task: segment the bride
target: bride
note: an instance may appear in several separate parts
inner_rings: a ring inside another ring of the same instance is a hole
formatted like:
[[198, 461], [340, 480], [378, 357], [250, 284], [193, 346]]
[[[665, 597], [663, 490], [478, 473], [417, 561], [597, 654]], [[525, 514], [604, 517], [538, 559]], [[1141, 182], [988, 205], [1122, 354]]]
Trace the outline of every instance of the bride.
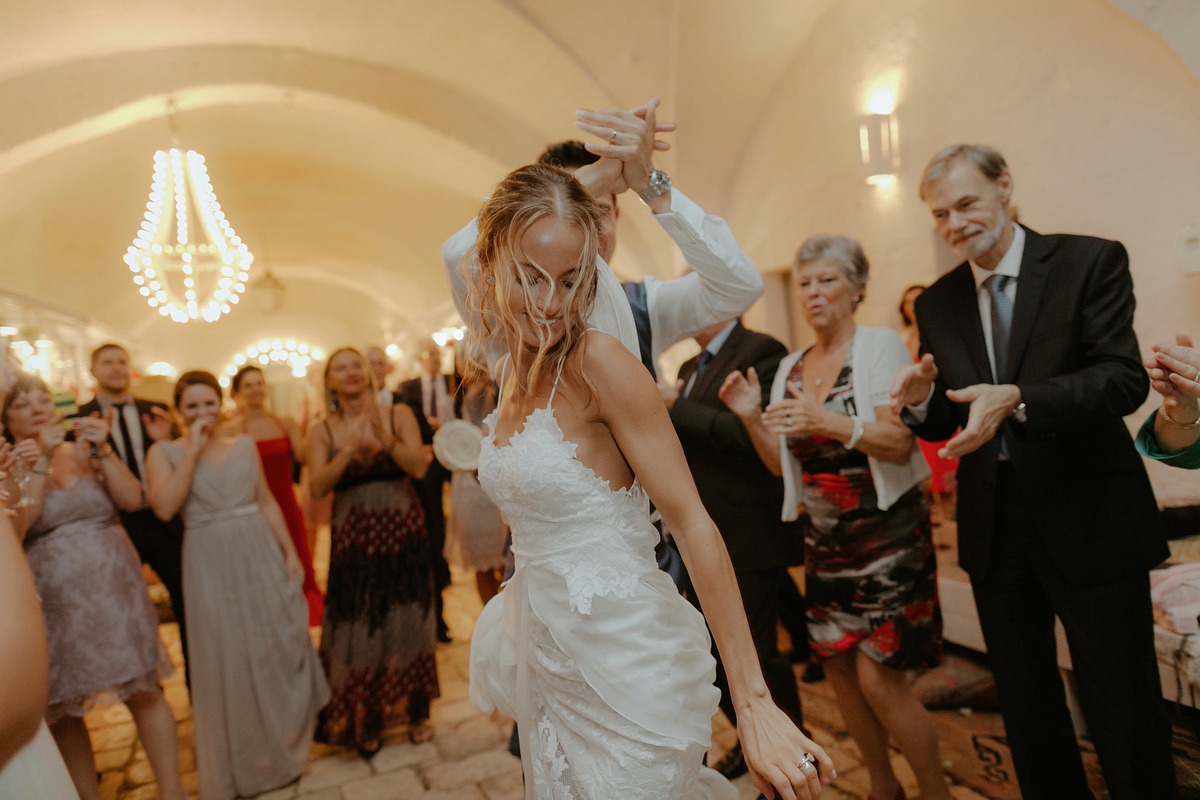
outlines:
[[585, 326], [597, 290], [600, 211], [573, 176], [552, 166], [534, 165], [516, 170], [503, 181], [482, 209], [476, 246], [477, 274], [466, 276], [474, 342], [500, 332], [510, 351], [500, 368], [501, 399], [490, 417], [479, 464], [480, 482], [510, 521], [517, 569], [506, 590], [489, 602], [475, 625], [470, 658], [470, 700], [486, 712], [496, 709], [518, 721], [527, 798], [541, 800], [600, 800], [604, 798], [737, 798], [726, 779], [702, 766], [718, 698], [705, 622], [656, 567], [653, 548], [658, 536], [647, 520], [647, 497], [655, 503], [679, 545], [721, 653], [738, 713], [738, 731], [755, 786], [769, 797], [816, 798], [832, 773], [832, 761], [773, 704], [762, 676], [723, 541], [701, 503], [656, 386], [639, 360], [614, 337]]

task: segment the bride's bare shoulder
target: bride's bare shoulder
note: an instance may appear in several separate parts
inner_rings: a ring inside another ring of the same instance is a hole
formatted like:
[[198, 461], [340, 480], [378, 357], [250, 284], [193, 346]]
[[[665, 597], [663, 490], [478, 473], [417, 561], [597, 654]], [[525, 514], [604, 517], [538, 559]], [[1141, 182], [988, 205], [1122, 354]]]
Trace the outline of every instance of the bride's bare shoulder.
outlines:
[[657, 399], [659, 395], [653, 379], [641, 361], [617, 338], [609, 334], [594, 330], [588, 332], [582, 356], [582, 371], [595, 390], [604, 405], [610, 405], [615, 401], [631, 401], [635, 403], [643, 395]]

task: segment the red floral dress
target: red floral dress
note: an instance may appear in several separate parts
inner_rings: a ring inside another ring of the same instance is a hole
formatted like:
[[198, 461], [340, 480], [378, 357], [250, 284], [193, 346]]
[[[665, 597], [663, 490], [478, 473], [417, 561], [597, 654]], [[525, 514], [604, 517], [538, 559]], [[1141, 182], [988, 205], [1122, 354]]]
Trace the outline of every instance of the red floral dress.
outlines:
[[[866, 455], [858, 450], [847, 450], [842, 442], [822, 436], [788, 437], [789, 450], [802, 463], [804, 490], [805, 563], [808, 624], [813, 658], [823, 659], [857, 648], [879, 663], [901, 670], [928, 668], [940, 663], [942, 652], [942, 622], [937, 596], [936, 563], [928, 511], [921, 487], [916, 485], [885, 511], [879, 510], [871, 469]], [[823, 405], [823, 410], [849, 415], [857, 414], [853, 390], [853, 377], [849, 356]], [[799, 360], [788, 377], [789, 384], [803, 386], [803, 359]]]

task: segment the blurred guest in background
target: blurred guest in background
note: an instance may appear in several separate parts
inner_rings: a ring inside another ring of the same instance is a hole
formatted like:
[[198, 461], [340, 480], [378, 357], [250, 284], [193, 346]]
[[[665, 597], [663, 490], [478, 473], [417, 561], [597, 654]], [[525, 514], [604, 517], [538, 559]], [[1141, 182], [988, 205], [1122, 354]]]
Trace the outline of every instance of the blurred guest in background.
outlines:
[[19, 377], [5, 396], [0, 416], [24, 482], [16, 524], [43, 605], [49, 654], [49, 696], [46, 718], [81, 799], [99, 800], [100, 794], [90, 738], [83, 717], [98, 700], [114, 696], [128, 706], [159, 787], [160, 797], [183, 800], [174, 717], [157, 682], [174, 671], [158, 635], [156, 614], [147, 594], [138, 557], [118, 519], [116, 511], [143, 507], [142, 485], [116, 455], [107, 439], [116, 412], [74, 419], [75, 441], [67, 443], [48, 388], [39, 377]]
[[255, 440], [267, 482], [284, 518], [299, 560], [304, 571], [303, 588], [309, 611], [309, 626], [321, 624], [323, 609], [323, 595], [316, 581], [303, 516], [293, 488], [293, 480], [297, 459], [307, 456], [307, 448], [298, 426], [293, 419], [277, 416], [266, 409], [267, 388], [262, 370], [258, 366], [247, 365], [238, 370], [231, 380], [231, 394], [237, 406], [237, 411], [226, 424], [229, 430], [248, 435]]
[[[421, 410], [421, 415], [428, 424], [421, 429], [423, 445], [431, 445], [433, 435], [443, 422], [455, 418], [455, 394], [457, 389], [452, 376], [441, 372], [441, 349], [431, 338], [419, 343], [417, 356], [421, 369], [420, 377], [406, 381], [398, 387], [398, 395], [412, 408]], [[450, 571], [444, 554], [445, 536], [445, 487], [450, 479], [450, 471], [436, 459], [432, 458], [425, 476], [417, 481], [431, 553], [435, 587], [437, 639], [443, 642], [450, 642], [449, 629], [444, 619], [442, 591], [450, 584]]]
[[332, 700], [321, 716], [317, 739], [325, 743], [356, 747], [367, 759], [380, 749], [383, 729], [398, 722], [409, 722], [413, 742], [431, 738], [430, 703], [439, 694], [435, 656], [435, 593], [422, 507], [413, 483], [425, 475], [427, 462], [415, 416], [406, 404], [379, 405], [365, 358], [354, 348], [342, 348], [330, 355], [324, 375], [330, 415], [310, 433], [309, 458], [313, 495], [334, 494], [329, 576], [320, 651], [332, 688]]
[[[958, 459], [939, 455], [945, 442], [928, 442], [918, 438], [918, 443], [931, 472], [929, 484], [929, 497], [933, 502], [932, 509], [936, 512], [930, 516], [934, 524], [943, 524], [952, 520], [952, 507]], [[914, 361], [920, 361], [920, 343], [914, 308], [916, 298], [925, 291], [925, 286], [917, 284], [909, 287], [903, 294], [899, 309], [903, 324], [901, 336]]]
[[[659, 385], [700, 497], [724, 539], [735, 573], [755, 646], [772, 699], [799, 726], [803, 725], [800, 699], [791, 662], [779, 651], [777, 627], [780, 620], [780, 601], [794, 596], [786, 592], [784, 583], [793, 583], [787, 567], [799, 562], [801, 550], [796, 523], [782, 521], [778, 512], [783, 500], [783, 482], [764, 466], [743, 423], [719, 398], [718, 393], [728, 374], [753, 368], [757, 373], [772, 375], [787, 352], [785, 345], [767, 335], [746, 329], [738, 319], [714, 325], [694, 337], [702, 352], [681, 366], [678, 387]], [[720, 708], [736, 727], [737, 718], [722, 660], [714, 648], [717, 665], [717, 686], [721, 691]], [[714, 767], [731, 780], [747, 770], [740, 742]]]
[[[447, 522], [445, 553], [450, 563], [463, 570], [474, 573], [479, 597], [484, 604], [499, 592], [501, 576], [506, 565], [505, 546], [507, 527], [498, 508], [481, 488], [476, 470], [454, 470], [451, 479], [450, 503], [451, 513]], [[482, 429], [485, 420], [496, 407], [496, 389], [489, 377], [481, 373], [476, 373], [462, 383], [456, 398], [456, 416]]]
[[177, 379], [173, 403], [188, 431], [179, 440], [155, 443], [147, 457], [151, 507], [162, 520], [183, 512], [186, 522], [184, 587], [187, 594], [191, 643], [196, 761], [200, 800], [223, 800], [265, 792], [294, 780], [307, 766], [318, 710], [327, 702], [330, 693], [308, 633], [308, 607], [301, 589], [303, 570], [283, 516], [267, 482], [253, 438], [217, 429], [223, 393], [213, 374], [190, 370]]
[[[128, 352], [119, 344], [107, 343], [99, 346], [91, 353], [91, 373], [96, 380], [95, 397], [78, 408], [78, 415], [83, 417], [115, 411], [108, 442], [121, 460], [142, 485], [143, 494], [148, 491], [144, 458], [155, 441], [172, 438], [175, 432], [165, 406], [132, 397], [130, 390], [131, 375]], [[174, 618], [178, 625], [185, 666], [190, 685], [185, 603], [182, 581], [181, 558], [184, 528], [179, 517], [163, 522], [148, 508], [144, 506], [136, 509], [120, 511], [120, 519], [142, 562], [150, 566], [168, 592]]]
[[896, 372], [911, 363], [911, 356], [894, 330], [856, 325], [854, 314], [865, 293], [869, 266], [860, 244], [846, 236], [819, 235], [802, 243], [792, 270], [805, 319], [816, 333], [816, 344], [783, 359], [773, 380], [769, 405], [760, 414], [762, 394], [756, 371], [730, 373], [720, 396], [743, 421], [768, 469], [784, 476], [784, 519], [794, 519], [804, 507], [806, 585], [812, 654], [821, 659], [846, 724], [862, 752], [875, 799], [904, 797], [889, 757], [888, 738], [892, 737], [916, 773], [922, 798], [949, 800], [933, 720], [908, 685], [907, 671], [937, 666], [942, 656], [942, 623], [937, 598], [935, 557], [928, 512], [920, 482], [929, 475], [913, 436], [891, 408], [889, 391]]

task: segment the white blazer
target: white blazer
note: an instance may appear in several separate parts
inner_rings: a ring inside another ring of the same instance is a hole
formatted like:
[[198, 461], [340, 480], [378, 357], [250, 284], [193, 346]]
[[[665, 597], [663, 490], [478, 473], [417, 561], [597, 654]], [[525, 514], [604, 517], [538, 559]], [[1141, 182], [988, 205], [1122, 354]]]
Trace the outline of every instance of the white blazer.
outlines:
[[[857, 325], [851, 349], [851, 361], [854, 400], [860, 419], [865, 423], [876, 421], [875, 407], [890, 405], [890, 389], [896, 374], [900, 369], [913, 363], [911, 355], [896, 332], [890, 329]], [[914, 439], [909, 459], [905, 464], [895, 464], [868, 457], [880, 510], [886, 510], [911, 488], [929, 476], [930, 472], [918, 445]], [[784, 522], [798, 518], [798, 506], [803, 500], [802, 465], [788, 449], [785, 435], [780, 434], [779, 441], [783, 482], [785, 491], [782, 515]], [[772, 385], [769, 401], [777, 402], [785, 396], [788, 375], [804, 353], [798, 350], [781, 360]]]

